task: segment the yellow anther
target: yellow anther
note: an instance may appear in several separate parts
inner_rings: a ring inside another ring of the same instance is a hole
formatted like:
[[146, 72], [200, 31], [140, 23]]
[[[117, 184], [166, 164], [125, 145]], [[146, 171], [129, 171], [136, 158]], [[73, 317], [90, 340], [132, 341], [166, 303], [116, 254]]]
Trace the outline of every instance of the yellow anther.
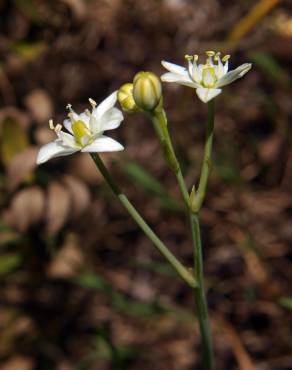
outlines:
[[206, 51], [206, 55], [209, 57], [211, 57], [215, 56], [215, 52], [213, 51]]
[[199, 57], [199, 56], [195, 54], [193, 57], [194, 61], [198, 61]]
[[54, 131], [58, 134], [61, 130], [62, 129], [62, 125], [61, 124], [57, 124], [55, 127], [52, 119], [50, 119], [49, 122], [49, 128]]
[[185, 59], [189, 61], [192, 61], [194, 57], [191, 55], [185, 55]]
[[230, 59], [230, 55], [225, 55], [222, 59], [223, 62], [225, 62], [229, 60]]
[[57, 124], [54, 129], [56, 133], [59, 133], [61, 131], [62, 127], [62, 125], [61, 124]]
[[216, 61], [220, 59], [221, 52], [217, 52], [214, 57], [215, 62]]
[[89, 98], [89, 101], [92, 106], [93, 107], [94, 107], [98, 104], [91, 98]]

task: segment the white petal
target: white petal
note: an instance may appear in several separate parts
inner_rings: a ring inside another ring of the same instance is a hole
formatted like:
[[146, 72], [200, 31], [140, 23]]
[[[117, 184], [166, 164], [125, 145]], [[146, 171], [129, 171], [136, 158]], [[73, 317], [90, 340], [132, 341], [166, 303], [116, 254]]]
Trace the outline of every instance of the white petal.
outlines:
[[218, 81], [226, 72], [224, 71], [224, 67], [220, 58], [219, 56], [217, 63], [218, 64], [214, 66], [216, 77]]
[[95, 108], [93, 109], [92, 116], [93, 114], [95, 118], [101, 117], [106, 111], [112, 108], [115, 104], [117, 100], [117, 91], [115, 91], [104, 100]]
[[199, 84], [201, 83], [202, 79], [202, 71], [203, 69], [201, 64], [199, 65], [198, 66], [194, 60], [192, 68], [192, 73], [191, 75], [193, 80]]
[[121, 111], [117, 108], [114, 107], [105, 112], [100, 118], [95, 118], [93, 115], [90, 120], [90, 128], [92, 132], [94, 135], [99, 134], [107, 130], [115, 129], [115, 128], [119, 127], [123, 119], [123, 115]]
[[[59, 138], [62, 142], [61, 145], [68, 147], [74, 148], [76, 147], [76, 143], [74, 137], [74, 136], [63, 131], [61, 131], [57, 133], [57, 134]], [[59, 141], [60, 140], [56, 141], [59, 142]]]
[[71, 148], [60, 145], [60, 143], [56, 142], [52, 142], [48, 144], [47, 144], [40, 148], [37, 158], [37, 164], [40, 164], [45, 162], [51, 159], [56, 157], [69, 155], [74, 153], [81, 149], [75, 148]]
[[109, 110], [101, 117], [100, 122], [100, 129], [102, 132], [108, 130], [114, 129], [120, 126], [121, 123], [123, 119], [124, 118], [122, 113], [119, 109], [114, 107]]
[[72, 134], [73, 134], [72, 125], [72, 123], [70, 119], [65, 119], [63, 122], [64, 127]]
[[87, 146], [82, 149], [82, 152], [107, 152], [120, 151], [124, 149], [124, 147], [119, 143], [110, 137], [102, 136], [96, 139], [95, 139], [93, 143]]
[[231, 83], [237, 79], [244, 76], [251, 68], [253, 64], [247, 63], [244, 64], [231, 71], [227, 73], [217, 81], [216, 85], [216, 89], [218, 87], [221, 87]]
[[188, 74], [188, 72], [186, 68], [182, 66], [177, 65], [166, 61], [162, 61], [161, 63], [165, 69], [166, 68], [169, 71], [173, 73], [175, 73], [181, 75], [187, 76]]
[[184, 76], [174, 73], [169, 72], [164, 74], [160, 77], [163, 82], [171, 82], [178, 83], [182, 85], [187, 86], [194, 88], [196, 88], [200, 87], [200, 85], [194, 82], [189, 76], [190, 75]]
[[200, 100], [206, 103], [214, 98], [222, 92], [222, 89], [216, 89], [212, 88], [208, 89], [209, 88], [201, 88], [203, 87], [196, 89], [196, 92]]

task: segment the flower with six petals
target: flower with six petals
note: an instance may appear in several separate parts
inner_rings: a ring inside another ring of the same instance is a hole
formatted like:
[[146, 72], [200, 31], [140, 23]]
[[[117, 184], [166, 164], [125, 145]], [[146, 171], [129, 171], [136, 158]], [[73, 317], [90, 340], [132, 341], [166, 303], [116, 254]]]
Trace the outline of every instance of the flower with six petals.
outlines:
[[162, 65], [169, 71], [161, 76], [161, 80], [165, 82], [174, 82], [183, 85], [195, 88], [198, 96], [200, 100], [206, 103], [214, 98], [222, 92], [221, 88], [231, 83], [237, 79], [244, 76], [251, 68], [251, 63], [245, 63], [233, 70], [228, 71], [228, 61], [230, 57], [228, 54], [221, 59], [219, 52], [207, 51], [207, 59], [205, 64], [198, 64], [198, 55], [191, 56], [187, 55], [185, 57], [188, 62], [188, 68], [164, 61], [162, 61]]
[[114, 92], [102, 102], [98, 105], [91, 98], [89, 100], [92, 107], [92, 111], [87, 110], [81, 114], [77, 114], [72, 108], [70, 104], [66, 107], [69, 109], [68, 119], [64, 120], [63, 124], [68, 132], [62, 131], [62, 125], [58, 124], [54, 127], [52, 119], [50, 122], [50, 128], [54, 130], [57, 136], [56, 140], [41, 147], [37, 157], [37, 164], [43, 163], [55, 157], [64, 156], [72, 154], [79, 151], [84, 152], [105, 152], [120, 151], [124, 149], [122, 145], [113, 139], [104, 135], [104, 131], [111, 130], [119, 127], [123, 119], [123, 114], [119, 109], [114, 107], [117, 99], [117, 92]]

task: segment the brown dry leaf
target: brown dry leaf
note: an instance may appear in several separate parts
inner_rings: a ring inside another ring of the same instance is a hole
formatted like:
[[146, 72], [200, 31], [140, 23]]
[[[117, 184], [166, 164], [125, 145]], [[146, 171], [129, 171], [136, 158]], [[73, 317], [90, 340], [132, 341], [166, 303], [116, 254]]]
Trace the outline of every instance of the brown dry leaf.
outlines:
[[241, 247], [240, 250], [243, 257], [249, 273], [252, 277], [257, 283], [261, 284], [265, 283], [268, 279], [269, 275], [265, 265], [263, 262], [252, 249], [245, 248], [246, 240], [246, 235], [238, 228], [234, 227], [230, 232], [229, 235], [234, 241], [237, 245]]
[[0, 135], [1, 133], [2, 127], [2, 123], [5, 119], [9, 118], [14, 120], [18, 122], [20, 126], [24, 129], [28, 128], [31, 122], [31, 121], [27, 113], [23, 111], [17, 109], [13, 107], [7, 107], [5, 108], [0, 110], [0, 123], [1, 121], [0, 128]]
[[77, 217], [85, 211], [89, 204], [90, 200], [90, 194], [88, 189], [86, 185], [81, 181], [72, 176], [66, 175], [63, 181], [71, 195], [71, 208], [70, 217], [74, 218]]
[[272, 161], [276, 160], [282, 147], [283, 143], [283, 141], [280, 135], [276, 134], [275, 134], [262, 141], [258, 147], [258, 152], [259, 156], [264, 162], [268, 164], [274, 162]]
[[26, 106], [30, 112], [35, 121], [42, 124], [52, 118], [53, 114], [53, 105], [52, 101], [50, 97], [45, 90], [39, 89], [34, 89], [30, 94], [25, 97], [24, 101]]
[[70, 363], [66, 361], [64, 361], [60, 362], [57, 366], [57, 370], [73, 370], [74, 368], [74, 366], [70, 364]]
[[258, 370], [256, 366], [254, 364], [249, 355], [246, 351], [238, 334], [234, 328], [228, 323], [221, 320], [220, 320], [224, 330], [227, 334], [229, 338], [229, 342], [232, 348], [240, 369], [243, 370]]
[[30, 226], [39, 222], [42, 220], [44, 214], [45, 204], [45, 197], [42, 189], [36, 186], [31, 186], [33, 187], [26, 188], [18, 192], [13, 198], [9, 209], [4, 216], [4, 221], [9, 225], [13, 227], [22, 232], [26, 231]]
[[79, 247], [75, 237], [72, 234], [67, 237], [65, 244], [61, 249], [49, 266], [47, 272], [48, 276], [52, 278], [69, 278], [74, 276], [82, 266], [84, 262], [84, 257]]
[[25, 130], [18, 121], [11, 117], [7, 117], [1, 122], [0, 151], [0, 155], [4, 164], [8, 165], [17, 154], [27, 148], [29, 144], [27, 132]]
[[32, 358], [30, 358], [22, 356], [14, 356], [9, 360], [4, 363], [1, 368], [1, 370], [32, 370], [34, 366], [34, 362]]
[[84, 19], [86, 19], [85, 18], [87, 14], [87, 10], [86, 3], [82, 0], [61, 0], [68, 5], [74, 15], [76, 19], [80, 21]]
[[59, 231], [66, 221], [68, 217], [70, 209], [71, 202], [71, 198], [69, 193], [65, 187], [59, 183], [55, 182], [50, 183], [48, 188], [47, 203], [47, 223], [46, 230], [49, 235], [53, 235]]
[[256, 192], [252, 193], [243, 193], [241, 197], [243, 204], [245, 208], [251, 215], [255, 217], [259, 217], [267, 219], [275, 219], [275, 217], [281, 213], [288, 207], [292, 205], [292, 198], [290, 194], [281, 193], [272, 191], [265, 191], [260, 194]]
[[251, 250], [245, 250], [244, 254], [244, 258], [250, 274], [259, 284], [263, 284], [263, 283], [268, 281], [269, 276], [267, 271], [264, 267], [264, 265], [262, 262], [255, 253]]
[[36, 166], [36, 160], [38, 148], [31, 146], [15, 156], [14, 156], [9, 164], [7, 173], [8, 187], [12, 191], [24, 180], [28, 178], [32, 173]]

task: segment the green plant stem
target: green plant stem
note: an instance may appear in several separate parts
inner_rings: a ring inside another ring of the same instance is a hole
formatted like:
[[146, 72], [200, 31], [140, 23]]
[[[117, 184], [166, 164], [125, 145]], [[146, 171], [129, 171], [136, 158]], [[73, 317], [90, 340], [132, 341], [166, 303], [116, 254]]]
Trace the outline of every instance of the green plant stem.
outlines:
[[146, 235], [153, 243], [157, 249], [164, 257], [169, 263], [177, 273], [189, 286], [193, 288], [197, 286], [197, 284], [193, 276], [178, 260], [170, 251], [147, 224], [134, 207], [128, 199], [122, 192], [108, 171], [98, 154], [94, 152], [91, 156], [95, 163], [97, 167], [103, 176], [108, 185], [124, 207], [144, 232]]
[[213, 370], [213, 353], [211, 332], [209, 322], [208, 313], [208, 309], [204, 285], [203, 262], [202, 249], [200, 229], [199, 218], [198, 214], [191, 214], [190, 216], [193, 246], [194, 269], [197, 282], [198, 286], [194, 289], [196, 302], [197, 314], [200, 330], [202, 342], [203, 354], [203, 368], [206, 370]]
[[175, 175], [183, 198], [186, 207], [189, 211], [189, 196], [188, 192], [180, 166], [180, 165], [176, 157], [171, 138], [169, 134], [166, 115], [163, 109], [162, 109], [149, 116], [152, 122], [157, 135], [160, 141], [165, 158], [170, 168]]
[[153, 113], [151, 117], [155, 130], [162, 146], [165, 158], [176, 177], [182, 194], [188, 215], [191, 229], [193, 247], [194, 269], [196, 280], [198, 285], [194, 288], [196, 303], [197, 313], [202, 341], [203, 353], [203, 365], [205, 370], [213, 370], [213, 357], [212, 340], [208, 316], [208, 309], [204, 286], [202, 247], [200, 231], [199, 217], [198, 213], [201, 207], [205, 197], [211, 166], [211, 159], [213, 138], [214, 120], [214, 101], [208, 102], [208, 114], [206, 140], [204, 152], [204, 156], [199, 183], [198, 189], [195, 195], [194, 201], [195, 205], [190, 203], [190, 199], [181, 169], [173, 148], [167, 125], [167, 120], [164, 110]]
[[194, 201], [191, 205], [192, 212], [190, 214], [193, 245], [193, 254], [195, 275], [198, 285], [195, 289], [195, 295], [198, 318], [202, 340], [203, 354], [203, 366], [205, 370], [212, 370], [214, 365], [212, 340], [208, 314], [208, 308], [204, 286], [203, 260], [201, 236], [200, 230], [199, 213], [205, 197], [209, 177], [211, 169], [211, 161], [213, 141], [214, 121], [214, 102], [212, 99], [208, 104], [208, 115], [206, 133], [206, 138], [203, 162], [200, 177], [198, 189], [195, 194]]

